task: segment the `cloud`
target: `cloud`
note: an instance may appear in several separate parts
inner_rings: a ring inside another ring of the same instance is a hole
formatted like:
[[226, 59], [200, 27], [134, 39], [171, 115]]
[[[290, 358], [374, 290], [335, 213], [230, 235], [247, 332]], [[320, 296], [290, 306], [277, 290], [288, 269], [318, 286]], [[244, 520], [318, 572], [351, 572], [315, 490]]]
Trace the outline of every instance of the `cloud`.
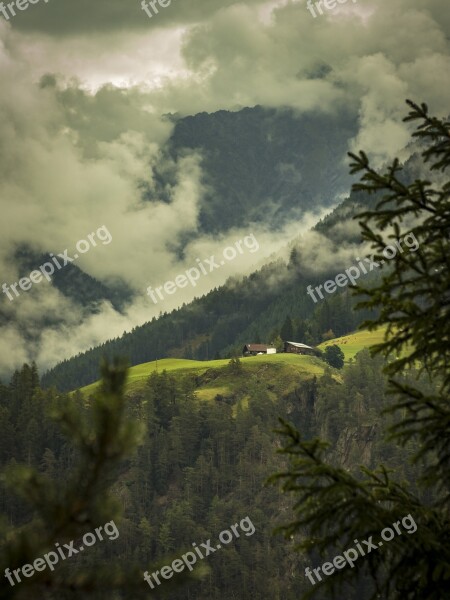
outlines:
[[[36, 356], [43, 367], [107, 339], [222, 283], [231, 274], [249, 271], [316, 219], [310, 215], [275, 235], [260, 225], [249, 230], [233, 230], [218, 239], [199, 234], [197, 224], [202, 195], [202, 156], [193, 152], [173, 162], [164, 150], [174, 125], [167, 113], [188, 114], [260, 104], [267, 107], [291, 107], [300, 112], [332, 113], [345, 107], [359, 117], [360, 128], [350, 148], [366, 150], [379, 164], [402, 151], [409, 140], [409, 127], [402, 123], [405, 97], [428, 102], [432, 113], [448, 115], [450, 88], [445, 80], [450, 66], [448, 48], [450, 21], [446, 0], [359, 0], [313, 20], [304, 2], [278, 1], [175, 0], [155, 18], [148, 19], [137, 0], [59, 0], [31, 6], [9, 22], [0, 18], [0, 195], [4, 225], [0, 237], [0, 264], [3, 281], [13, 282], [24, 276], [12, 259], [16, 249], [25, 243], [37, 252], [73, 250], [75, 243], [104, 224], [112, 234], [112, 244], [95, 247], [78, 260], [81, 269], [105, 282], [124, 280], [135, 292], [135, 299], [122, 316], [106, 302], [99, 307], [99, 313], [88, 318], [50, 285], [43, 283], [1, 308], [11, 323], [1, 327], [0, 361], [8, 369]], [[199, 287], [180, 290], [162, 306], [153, 306], [144, 293], [148, 285], [158, 286], [195, 264], [196, 258], [221, 253], [224, 247], [253, 232], [260, 244], [262, 252], [242, 256], [199, 282]], [[311, 234], [308, 258], [318, 269], [327, 268], [331, 247], [316, 234]], [[171, 173], [162, 196], [155, 178], [156, 169]], [[343, 248], [338, 257], [342, 264], [351, 264], [351, 248]], [[42, 335], [35, 346], [26, 343], [30, 333]], [[180, 240], [190, 239], [180, 259]], [[52, 325], [41, 330], [42, 323], [48, 316]]]
[[[229, 276], [250, 271], [297, 232], [299, 224], [292, 224], [276, 236], [262, 225], [251, 229], [233, 230], [217, 238], [195, 235], [203, 191], [201, 180], [201, 155], [187, 152], [175, 162], [162, 150], [173, 129], [173, 123], [159, 112], [152, 110], [148, 94], [138, 88], [123, 90], [107, 85], [92, 95], [78, 82], [48, 75], [36, 82], [5, 44], [0, 55], [1, 74], [6, 86], [0, 92], [0, 194], [3, 201], [4, 230], [0, 239], [0, 258], [2, 281], [9, 284], [27, 276], [13, 259], [16, 250], [26, 245], [38, 253], [48, 252], [61, 253], [67, 248], [69, 256], [74, 256], [76, 242], [105, 225], [112, 237], [111, 243], [93, 247], [76, 261], [79, 267], [102, 282], [124, 281], [135, 293], [134, 302], [120, 315], [106, 302], [99, 304], [97, 314], [89, 316], [44, 280], [11, 302], [2, 294], [2, 312], [11, 324], [1, 328], [2, 339], [16, 344], [12, 354], [7, 344], [1, 344], [0, 357], [4, 372], [26, 360], [36, 359], [41, 369], [116, 335], [198, 296], [223, 283]], [[200, 260], [222, 252], [224, 248], [252, 232], [256, 235], [261, 247], [261, 253], [246, 253], [204, 279], [194, 288], [179, 291], [178, 295], [155, 307], [145, 293], [148, 284], [162, 285]], [[173, 173], [165, 188], [165, 198], [160, 198], [154, 180], [154, 168]], [[180, 259], [178, 251], [179, 241], [187, 236], [191, 238]], [[308, 228], [315, 222], [310, 214], [305, 222]], [[146, 185], [147, 201], [142, 198], [142, 183]]]
[[[164, 8], [155, 4], [158, 11], [152, 18], [148, 17], [141, 7], [141, 0], [79, 0], [50, 0], [42, 1], [22, 12], [18, 12], [17, 16], [11, 20], [12, 25], [21, 31], [32, 32], [36, 31], [61, 37], [77, 34], [97, 34], [106, 32], [126, 30], [145, 30], [183, 23], [189, 23], [206, 19], [218, 10], [239, 3], [239, 0], [190, 0], [186, 3], [182, 0], [172, 0], [168, 6]], [[247, 0], [247, 4], [261, 4], [264, 0]]]

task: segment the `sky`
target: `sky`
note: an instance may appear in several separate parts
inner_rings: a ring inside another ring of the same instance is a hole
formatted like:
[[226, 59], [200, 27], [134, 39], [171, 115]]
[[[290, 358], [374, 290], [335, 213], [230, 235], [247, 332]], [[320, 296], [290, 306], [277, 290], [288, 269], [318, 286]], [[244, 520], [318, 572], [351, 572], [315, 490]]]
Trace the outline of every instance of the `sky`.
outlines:
[[[3, 296], [0, 306], [7, 319], [0, 326], [0, 375], [34, 358], [41, 369], [117, 335], [222, 283], [229, 277], [255, 268], [299, 233], [307, 231], [322, 215], [309, 214], [275, 234], [260, 224], [249, 230], [236, 229], [219, 238], [200, 234], [198, 224], [199, 208], [203, 193], [201, 156], [191, 153], [170, 166], [177, 176], [169, 191], [171, 202], [143, 202], [138, 182], [146, 181], [154, 191], [154, 167], [162, 162], [162, 149], [174, 128], [166, 114], [192, 115], [202, 111], [235, 110], [248, 106], [289, 107], [300, 113], [334, 113], [348, 106], [358, 118], [359, 130], [348, 149], [365, 149], [378, 166], [395, 155], [406, 156], [411, 130], [400, 120], [406, 115], [405, 98], [427, 102], [433, 115], [446, 116], [450, 113], [450, 13], [447, 0], [348, 0], [314, 18], [303, 1], [174, 0], [149, 19], [138, 0], [41, 0], [7, 19], [0, 14], [0, 256], [1, 282], [11, 283], [29, 274], [19, 273], [11, 256], [23, 243], [40, 252], [61, 252], [104, 225], [112, 235], [112, 243], [93, 248], [76, 262], [84, 271], [104, 282], [125, 281], [136, 297], [123, 316], [106, 303], [89, 319], [45, 281], [10, 302]], [[166, 300], [163, 307], [153, 305], [144, 292], [148, 285], [158, 286], [194, 264], [197, 257], [220, 255], [224, 248], [252, 232], [258, 241], [260, 250], [242, 256]], [[173, 242], [188, 235], [191, 240], [182, 260], [175, 254]], [[61, 321], [42, 327], [43, 314]], [[327, 73], [319, 79], [310, 76], [325, 65]], [[40, 333], [39, 343], [30, 342], [30, 334]]]

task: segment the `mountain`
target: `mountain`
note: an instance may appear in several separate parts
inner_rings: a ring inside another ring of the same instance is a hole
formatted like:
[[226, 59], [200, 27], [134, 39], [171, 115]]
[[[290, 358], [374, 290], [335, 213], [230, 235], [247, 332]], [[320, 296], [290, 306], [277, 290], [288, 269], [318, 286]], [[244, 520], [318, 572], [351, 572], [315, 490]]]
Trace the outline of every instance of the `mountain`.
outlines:
[[[132, 365], [169, 357], [204, 360], [234, 356], [248, 342], [274, 342], [280, 334], [283, 323], [288, 317], [293, 321], [295, 338], [310, 344], [317, 344], [328, 338], [345, 334], [355, 330], [369, 315], [363, 311], [353, 311], [355, 302], [346, 287], [315, 305], [306, 292], [307, 285], [319, 285], [337, 273], [333, 258], [343, 248], [351, 249], [356, 257], [360, 240], [359, 228], [352, 219], [364, 209], [373, 208], [379, 197], [375, 194], [369, 195], [352, 191], [347, 198], [313, 228], [313, 232], [323, 237], [311, 241], [292, 243], [290, 261], [274, 260], [259, 270], [243, 278], [231, 278], [222, 286], [180, 308], [135, 328], [130, 332], [62, 362], [44, 374], [42, 381], [45, 386], [55, 385], [60, 390], [69, 391], [94, 382], [98, 376], [98, 366], [102, 357], [126, 356]], [[210, 122], [207, 115], [199, 115], [184, 120], [174, 129], [173, 144], [180, 149], [191, 140], [191, 148], [207, 145], [206, 126], [197, 126], [202, 135], [193, 133], [194, 122]], [[212, 116], [213, 120], [235, 118], [237, 123], [246, 113], [250, 122], [268, 123], [274, 120], [280, 128], [287, 116], [282, 112], [267, 111], [257, 107], [237, 114], [222, 112]], [[417, 175], [416, 157], [413, 153], [405, 165], [403, 177], [410, 179]], [[317, 268], [316, 262], [320, 261], [321, 247], [326, 242], [328, 248], [321, 253], [327, 258], [328, 267]], [[314, 246], [315, 260], [310, 258], [304, 243]], [[379, 270], [366, 275], [366, 282], [380, 277]], [[224, 135], [221, 143], [223, 148], [232, 142]], [[224, 180], [231, 176], [224, 165]], [[318, 178], [318, 184], [328, 185], [324, 178]], [[244, 205], [242, 219], [249, 215]], [[213, 201], [210, 210], [214, 212], [218, 210]]]
[[[195, 151], [202, 156], [203, 183], [207, 191], [201, 202], [199, 221], [199, 233], [225, 232], [234, 227], [242, 227], [255, 222], [264, 223], [267, 229], [275, 230], [287, 222], [298, 219], [308, 210], [319, 210], [336, 202], [336, 197], [350, 189], [350, 179], [343, 161], [349, 139], [356, 134], [356, 120], [344, 112], [334, 116], [319, 114], [300, 115], [289, 109], [282, 110], [268, 109], [258, 106], [234, 112], [221, 111], [184, 117], [172, 115], [174, 130], [163, 151], [160, 163], [153, 172], [157, 188], [150, 193], [143, 183], [142, 194], [148, 203], [156, 199], [170, 201], [167, 195], [167, 184], [174, 181], [175, 174], [170, 166], [187, 153]], [[97, 312], [99, 303], [108, 300], [119, 313], [132, 301], [133, 293], [125, 282], [102, 282], [92, 277], [75, 265], [69, 265], [53, 277], [53, 285], [78, 308], [84, 317]], [[19, 248], [14, 259], [19, 272], [29, 272], [47, 259], [47, 254], [42, 254], [27, 248]], [[26, 333], [30, 341], [38, 342], [40, 331], [56, 321], [47, 315], [40, 315]], [[8, 314], [1, 306], [8, 301], [3, 294], [0, 298], [0, 322], [8, 321]], [[177, 240], [176, 248], [181, 255], [186, 239]]]
[[[103, 356], [111, 358], [116, 355], [127, 357], [132, 365], [168, 357], [206, 360], [239, 353], [243, 345], [250, 341], [272, 341], [279, 335], [282, 324], [288, 316], [294, 320], [296, 337], [310, 343], [318, 344], [323, 339], [322, 335], [332, 330], [333, 335], [342, 335], [354, 330], [368, 315], [362, 311], [356, 314], [353, 310], [354, 302], [346, 288], [340, 295], [330, 296], [316, 306], [306, 292], [307, 285], [321, 283], [327, 279], [327, 272], [316, 273], [314, 266], [305, 262], [293, 246], [288, 264], [280, 260], [267, 264], [261, 269], [241, 279], [231, 277], [224, 285], [189, 304], [135, 328], [130, 332], [70, 359], [64, 361], [43, 375], [42, 381], [45, 386], [55, 385], [58, 389], [69, 391], [93, 382], [97, 379], [99, 362]], [[341, 228], [360, 207], [360, 202], [354, 199], [347, 202], [352, 208], [346, 207], [340, 216], [332, 215], [320, 224], [321, 233], [331, 240], [336, 236], [338, 244], [342, 243]]]
[[[69, 264], [60, 270], [56, 270], [52, 277], [52, 285], [64, 295], [83, 308], [86, 313], [95, 312], [98, 304], [103, 301], [109, 301], [117, 311], [121, 311], [126, 303], [131, 300], [131, 291], [124, 285], [108, 286], [85, 272], [75, 264]], [[41, 265], [52, 260], [49, 254], [38, 254], [27, 247], [18, 249], [15, 255], [15, 259], [22, 273], [31, 272], [37, 265]]]
[[[305, 211], [333, 205], [340, 194], [348, 192], [351, 182], [344, 160], [349, 141], [357, 132], [355, 118], [343, 112], [337, 115], [325, 115], [321, 113], [298, 114], [291, 109], [277, 110], [258, 106], [234, 112], [221, 110], [212, 114], [202, 113], [177, 120], [173, 134], [167, 147], [171, 158], [177, 159], [188, 151], [198, 151], [203, 159], [204, 181], [207, 191], [201, 207], [200, 226], [202, 231], [218, 233], [234, 227], [263, 222], [274, 230], [288, 221], [298, 219]], [[163, 185], [167, 177], [161, 177]]]

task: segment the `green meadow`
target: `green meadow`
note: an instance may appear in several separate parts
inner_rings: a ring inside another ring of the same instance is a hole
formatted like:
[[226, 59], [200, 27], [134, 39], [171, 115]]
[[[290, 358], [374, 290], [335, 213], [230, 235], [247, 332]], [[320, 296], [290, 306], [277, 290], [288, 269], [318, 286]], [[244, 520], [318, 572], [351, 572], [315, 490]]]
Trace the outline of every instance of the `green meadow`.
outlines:
[[[228, 369], [229, 359], [202, 361], [174, 358], [167, 358], [145, 363], [130, 368], [128, 373], [127, 392], [137, 392], [144, 387], [147, 379], [152, 373], [166, 371], [180, 378], [188, 375], [196, 377], [199, 384], [196, 396], [203, 400], [210, 400], [219, 394], [226, 396], [234, 391], [236, 384], [236, 376]], [[299, 379], [306, 379], [323, 374], [327, 364], [315, 357], [279, 353], [272, 355], [263, 355], [241, 358], [242, 370], [241, 376], [267, 383], [273, 382], [278, 392], [288, 392], [294, 388]], [[344, 353], [346, 362], [354, 358], [359, 351], [383, 340], [384, 334], [384, 328], [376, 331], [361, 331], [328, 341], [318, 345], [321, 350], [325, 349], [328, 345], [337, 344]], [[99, 384], [96, 382], [80, 389], [84, 395], [89, 395], [95, 392]]]
[[[161, 372], [165, 370], [169, 373], [181, 377], [189, 375], [199, 378], [203, 381], [197, 394], [200, 399], [210, 399], [219, 394], [225, 395], [233, 389], [236, 376], [227, 370], [230, 359], [203, 361], [167, 358], [138, 365], [129, 369], [127, 385], [127, 392], [136, 392], [144, 387], [147, 379], [154, 371]], [[323, 374], [326, 364], [314, 357], [285, 354], [275, 354], [241, 358], [243, 372], [241, 376], [256, 377], [263, 380], [276, 376], [278, 381], [283, 380], [282, 387], [289, 388], [298, 377], [305, 378]], [[96, 382], [79, 390], [85, 395], [89, 395], [95, 392], [100, 383]]]
[[364, 330], [349, 334], [323, 343], [318, 346], [319, 349], [324, 350], [327, 346], [335, 344], [339, 346], [344, 353], [345, 359], [343, 359], [347, 362], [355, 357], [358, 352], [373, 345], [380, 343], [384, 340], [384, 335], [386, 330], [386, 326], [373, 331]]

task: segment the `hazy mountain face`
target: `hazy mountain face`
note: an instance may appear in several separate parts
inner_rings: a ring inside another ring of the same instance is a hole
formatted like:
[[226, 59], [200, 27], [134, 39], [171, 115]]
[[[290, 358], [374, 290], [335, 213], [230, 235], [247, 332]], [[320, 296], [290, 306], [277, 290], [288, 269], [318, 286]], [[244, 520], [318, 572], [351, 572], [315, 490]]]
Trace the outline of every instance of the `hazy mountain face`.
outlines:
[[[356, 257], [371, 257], [370, 247], [362, 242], [357, 215], [365, 210], [373, 209], [380, 198], [380, 194], [369, 195], [361, 192], [352, 193], [312, 229], [292, 241], [289, 254], [282, 260], [272, 261], [242, 279], [231, 279], [223, 286], [178, 310], [143, 324], [127, 334], [57, 365], [44, 376], [43, 383], [49, 386], [54, 385], [63, 390], [71, 390], [97, 380], [97, 366], [102, 355], [126, 355], [133, 366], [167, 356], [206, 360], [214, 357], [233, 355], [250, 341], [270, 342], [278, 335], [287, 316], [302, 326], [294, 325], [293, 338], [313, 344], [322, 342], [322, 335], [331, 330], [337, 335], [343, 335], [353, 330], [370, 315], [363, 311], [353, 312], [354, 301], [346, 288], [340, 289], [338, 294], [327, 295], [324, 302], [315, 303], [307, 292], [307, 286], [320, 284], [355, 264]], [[404, 166], [400, 179], [413, 181], [422, 175], [423, 165], [414, 152]], [[376, 269], [365, 274], [366, 280], [378, 278], [379, 274]], [[311, 324], [305, 326], [305, 319]]]
[[203, 231], [216, 233], [241, 225], [261, 223], [274, 231], [290, 220], [300, 220], [305, 211], [332, 206], [339, 194], [348, 192], [351, 180], [344, 160], [350, 139], [357, 133], [356, 119], [343, 111], [339, 115], [327, 116], [314, 113], [306, 115], [290, 110], [271, 110], [255, 107], [236, 112], [220, 111], [211, 115], [204, 113], [177, 121], [170, 143], [171, 153], [175, 159], [187, 150], [200, 152], [202, 157], [203, 179], [206, 189], [200, 212], [200, 226]]
[[[221, 236], [226, 247], [226, 240], [241, 230], [252, 231], [256, 229], [268, 232], [269, 237], [280, 235], [280, 246], [286, 245], [289, 238], [282, 233], [293, 223], [300, 223], [311, 214], [313, 223], [325, 209], [336, 202], [339, 194], [349, 190], [350, 181], [344, 161], [349, 139], [356, 131], [355, 121], [346, 114], [324, 117], [301, 115], [289, 109], [277, 111], [255, 107], [236, 112], [223, 111], [176, 119], [174, 130], [155, 163], [153, 171], [153, 186], [142, 180], [142, 197], [148, 207], [157, 209], [162, 203], [169, 208], [175, 203], [171, 190], [177, 188], [178, 167], [187, 156], [197, 156], [200, 173], [198, 186], [204, 191], [198, 202], [198, 227], [180, 234], [170, 242], [175, 256], [182, 257], [186, 254], [190, 242], [207, 237]], [[63, 270], [56, 270], [51, 279], [53, 293], [63, 296], [76, 322], [82, 323], [91, 316], [101, 314], [106, 303], [118, 314], [125, 314], [127, 307], [142, 296], [142, 291], [133, 289], [127, 281], [118, 278], [104, 281], [90, 275], [78, 264], [69, 263]], [[64, 326], [67, 321], [62, 314], [36, 315], [27, 331], [28, 340], [38, 346], [47, 327]], [[26, 274], [49, 259], [49, 255], [27, 247], [16, 251], [14, 258], [18, 272]], [[7, 298], [1, 298], [2, 305], [10, 308]], [[65, 98], [70, 108], [72, 99]]]
[[[353, 330], [366, 315], [352, 315], [349, 296], [342, 302], [338, 297], [335, 311], [328, 303], [316, 306], [306, 292], [307, 284], [322, 282], [337, 269], [349, 266], [362, 248], [357, 223], [352, 220], [356, 213], [373, 201], [370, 197], [352, 192], [348, 200], [338, 206], [318, 227], [293, 242], [289, 259], [272, 262], [242, 279], [229, 279], [226, 284], [176, 311], [136, 327], [133, 331], [56, 366], [44, 375], [42, 384], [66, 391], [91, 383], [97, 379], [98, 364], [102, 356], [126, 355], [133, 365], [168, 356], [205, 360], [222, 355], [235, 354], [248, 341], [270, 342], [280, 331], [281, 325], [287, 314], [295, 320], [312, 319], [315, 338], [307, 339], [310, 344], [322, 341], [321, 334], [332, 328], [335, 333], [341, 335]], [[334, 317], [326, 326], [320, 312], [324, 307], [329, 316], [334, 310]], [[305, 341], [305, 327], [297, 334]]]

